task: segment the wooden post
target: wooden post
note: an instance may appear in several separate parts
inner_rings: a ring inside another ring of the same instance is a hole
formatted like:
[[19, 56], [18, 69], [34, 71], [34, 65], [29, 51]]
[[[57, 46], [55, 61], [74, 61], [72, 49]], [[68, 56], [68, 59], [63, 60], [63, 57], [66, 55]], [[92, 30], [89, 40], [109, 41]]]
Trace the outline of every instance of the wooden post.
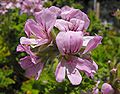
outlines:
[[98, 1], [96, 4], [96, 15], [98, 19], [100, 16], [100, 3]]

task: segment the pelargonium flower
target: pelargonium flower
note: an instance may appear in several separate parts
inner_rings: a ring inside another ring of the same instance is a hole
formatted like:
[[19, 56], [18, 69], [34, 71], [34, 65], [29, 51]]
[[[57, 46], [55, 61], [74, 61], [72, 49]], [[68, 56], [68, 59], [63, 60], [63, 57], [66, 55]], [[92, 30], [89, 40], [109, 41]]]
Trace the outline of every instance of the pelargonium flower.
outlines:
[[2, 0], [0, 3], [0, 14], [4, 14], [9, 11], [7, 10], [9, 9], [14, 9], [15, 7], [15, 0], [14, 2], [9, 0]]
[[[51, 61], [53, 58], [57, 58], [56, 55], [60, 55], [58, 57], [60, 56], [60, 61], [58, 65], [57, 66], [55, 74], [56, 75], [56, 79], [58, 82], [62, 82], [65, 78], [65, 74], [73, 85], [77, 85], [81, 83], [82, 77], [80, 73], [80, 71], [82, 71], [89, 77], [93, 78], [95, 72], [97, 71], [98, 67], [96, 63], [91, 59], [89, 52], [96, 48], [99, 44], [101, 44], [102, 37], [97, 35], [93, 36], [85, 36], [85, 35], [84, 31], [88, 28], [89, 24], [89, 20], [87, 16], [82, 12], [77, 9], [74, 9], [69, 7], [65, 7], [61, 9], [58, 8], [54, 6], [52, 6], [52, 7], [44, 9], [43, 9], [39, 12], [34, 13], [35, 19], [36, 20], [31, 19], [27, 20], [26, 24], [25, 25], [25, 32], [27, 36], [28, 37], [21, 37], [20, 40], [20, 46], [19, 44], [16, 51], [25, 52], [29, 55], [19, 60], [20, 64], [23, 69], [26, 70], [25, 74], [28, 78], [33, 76], [38, 79], [44, 65], [42, 62], [45, 57], [48, 57]], [[54, 26], [59, 29], [60, 32], [56, 35], [55, 30], [53, 30]], [[27, 66], [28, 63], [28, 68]]]
[[[59, 50], [62, 55], [62, 58], [58, 65], [56, 69], [55, 76], [56, 74], [56, 79], [58, 82], [62, 82], [65, 78], [66, 72], [67, 70], [67, 76], [70, 81], [73, 85], [77, 85], [81, 83], [82, 77], [79, 72], [79, 70], [85, 72], [87, 76], [89, 76], [93, 77], [93, 76], [95, 72], [98, 68], [97, 64], [89, 58], [89, 59], [85, 57], [83, 57], [84, 55], [85, 54], [93, 49], [97, 47], [98, 43], [99, 45], [101, 41], [101, 37], [100, 36], [96, 36], [92, 39], [91, 39], [86, 43], [86, 47], [84, 51], [84, 53], [81, 48], [82, 48], [83, 45], [86, 40], [84, 40], [84, 37], [82, 32], [77, 32], [69, 31], [67, 32], [62, 32], [58, 33], [57, 37], [56, 38], [56, 42]], [[78, 55], [80, 52], [80, 57], [77, 57], [77, 53]]]
[[20, 7], [19, 8], [21, 9], [21, 13], [28, 13], [28, 14], [41, 11], [43, 7], [43, 2], [40, 0], [19, 0], [18, 2], [20, 3], [18, 3]]
[[106, 83], [105, 82], [102, 86], [101, 91], [103, 94], [114, 94], [114, 90], [110, 84]]
[[25, 76], [29, 78], [34, 77], [35, 77], [36, 80], [38, 80], [38, 78], [39, 78], [43, 68], [44, 64], [44, 63], [41, 62], [40, 59], [37, 60], [37, 64], [34, 64], [32, 61], [30, 56], [25, 56], [25, 57], [20, 59], [20, 62], [19, 62], [21, 66], [25, 71]]
[[35, 21], [32, 19], [28, 19], [28, 20], [25, 25], [25, 32], [27, 36], [28, 37], [21, 37], [20, 39], [20, 43], [17, 47], [17, 51], [21, 52], [25, 52], [30, 56], [25, 56], [24, 58], [20, 59], [20, 63], [21, 67], [25, 70], [25, 76], [30, 78], [31, 76], [35, 77], [35, 79], [38, 79], [43, 68], [44, 64], [45, 63], [40, 63], [42, 62], [40, 57], [35, 54], [37, 53], [32, 50], [35, 48], [39, 48], [40, 46], [45, 44], [48, 45], [50, 44], [52, 40], [51, 37], [50, 33], [52, 30], [56, 20], [56, 15], [48, 9], [46, 9], [42, 10], [42, 11], [35, 14], [36, 21]]
[[44, 64], [45, 63], [42, 63], [40, 58], [38, 57], [31, 51], [30, 46], [24, 45], [18, 45], [17, 47], [17, 51], [20, 52], [25, 52], [30, 56], [26, 56], [22, 58], [21, 58], [19, 63], [21, 67], [25, 70], [25, 76], [29, 78], [34, 77], [35, 77], [35, 78], [37, 81], [42, 71]]
[[30, 45], [33, 47], [33, 46], [36, 47], [50, 42], [51, 40], [51, 38], [50, 33], [53, 28], [54, 24], [55, 24], [56, 18], [55, 14], [54, 14], [50, 11], [47, 9], [44, 10], [40, 12], [35, 15], [36, 21], [35, 21], [32, 19], [28, 19], [28, 20], [25, 25], [25, 32], [28, 38], [24, 37], [21, 37], [20, 42], [21, 44]]

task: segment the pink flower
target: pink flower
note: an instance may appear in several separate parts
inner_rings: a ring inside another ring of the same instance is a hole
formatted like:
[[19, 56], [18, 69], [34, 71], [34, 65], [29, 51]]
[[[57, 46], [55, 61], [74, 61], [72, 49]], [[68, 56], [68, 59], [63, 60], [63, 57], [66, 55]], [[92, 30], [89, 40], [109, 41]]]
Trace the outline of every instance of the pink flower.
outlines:
[[[86, 50], [87, 48], [87, 52], [88, 52], [95, 48], [96, 46], [93, 47], [93, 45], [97, 45], [102, 40], [96, 41], [96, 38], [89, 39], [88, 43], [86, 43], [86, 47], [87, 46], [83, 55], [82, 53], [83, 53], [81, 49], [81, 48], [86, 40], [82, 40], [84, 39], [83, 33], [81, 32], [77, 32], [69, 31], [67, 32], [62, 32], [58, 33], [57, 37], [56, 38], [56, 42], [59, 50], [62, 55], [62, 58], [58, 65], [56, 69], [55, 76], [56, 74], [56, 79], [58, 82], [62, 82], [64, 80], [66, 72], [64, 71], [67, 71], [67, 76], [70, 81], [73, 85], [77, 85], [81, 83], [82, 77], [79, 72], [79, 70], [85, 72], [87, 76], [89, 76], [93, 77], [93, 75], [98, 68], [97, 64], [89, 58], [85, 57], [87, 56], [84, 57], [85, 52], [86, 54]], [[77, 57], [77, 56], [80, 52], [80, 57]], [[94, 41], [92, 44], [91, 41]], [[94, 36], [97, 37], [99, 36]]]
[[14, 7], [14, 3], [9, 1], [1, 1], [0, 4], [0, 14], [4, 14], [9, 11], [7, 10], [9, 9], [13, 9]]
[[[25, 32], [28, 37], [28, 38], [24, 37], [21, 37], [20, 42], [23, 46], [23, 44], [26, 45], [31, 45], [32, 47], [36, 47], [50, 42], [51, 40], [51, 38], [50, 33], [53, 28], [54, 24], [55, 24], [56, 18], [55, 14], [54, 14], [50, 11], [48, 9], [44, 9], [44, 10], [38, 13], [37, 12], [35, 16], [36, 20], [35, 22], [33, 19], [30, 19], [26, 22], [25, 27]], [[34, 37], [32, 38], [29, 37]]]
[[26, 22], [25, 27], [25, 32], [27, 36], [28, 37], [21, 37], [20, 40], [20, 45], [17, 46], [17, 51], [21, 52], [25, 52], [30, 56], [23, 57], [25, 58], [20, 59], [20, 63], [21, 67], [25, 70], [25, 76], [29, 78], [31, 77], [35, 77], [35, 79], [38, 79], [41, 72], [43, 68], [43, 63], [41, 63], [41, 59], [35, 54], [38, 53], [31, 50], [36, 47], [37, 47], [37, 48], [42, 45], [47, 44], [49, 44], [51, 41], [51, 37], [50, 33], [52, 30], [56, 20], [56, 15], [48, 9], [46, 9], [42, 10], [42, 11], [35, 14], [36, 21], [35, 21], [32, 19], [30, 19]]
[[42, 1], [40, 0], [20, 0], [17, 2], [20, 2], [16, 5], [20, 4], [19, 5], [18, 7], [21, 8], [21, 12], [24, 13], [28, 13], [28, 14], [41, 11], [43, 7]]
[[102, 86], [101, 91], [103, 94], [114, 94], [114, 90], [110, 84], [106, 83], [105, 82]]
[[21, 52], [25, 52], [30, 56], [26, 56], [23, 58], [21, 58], [19, 63], [21, 67], [25, 70], [25, 74], [24, 75], [29, 78], [34, 77], [35, 77], [35, 78], [37, 81], [42, 71], [44, 64], [45, 63], [42, 63], [39, 57], [38, 57], [31, 51], [30, 46], [24, 45], [25, 46], [21, 45], [18, 45], [17, 47], [17, 51]]

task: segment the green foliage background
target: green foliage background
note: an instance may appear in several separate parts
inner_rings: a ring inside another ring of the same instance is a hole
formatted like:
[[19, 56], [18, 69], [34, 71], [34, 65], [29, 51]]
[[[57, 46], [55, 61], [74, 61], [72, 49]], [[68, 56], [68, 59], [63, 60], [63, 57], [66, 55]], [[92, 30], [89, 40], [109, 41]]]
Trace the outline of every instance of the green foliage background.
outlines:
[[[95, 87], [95, 81], [100, 80], [101, 80], [101, 83], [99, 87], [100, 88], [103, 82], [107, 82], [111, 83], [116, 89], [116, 87], [120, 89], [120, 83], [116, 83], [120, 78], [120, 63], [119, 65], [120, 59], [120, 33], [116, 31], [115, 26], [114, 28], [113, 25], [106, 24], [108, 25], [103, 25], [100, 20], [96, 17], [94, 12], [92, 10], [88, 10], [88, 15], [91, 21], [91, 24], [88, 30], [89, 31], [91, 35], [98, 34], [102, 36], [103, 36], [102, 44], [96, 49], [92, 52], [92, 56], [94, 60], [95, 60], [99, 67], [99, 68], [94, 78], [95, 79], [91, 79], [87, 77], [86, 77], [84, 73], [81, 73], [83, 77], [82, 83], [80, 85], [76, 86], [71, 85], [67, 78], [65, 81], [61, 83], [56, 82], [54, 74], [55, 69], [57, 64], [58, 64], [58, 60], [56, 58], [53, 62], [52, 61], [53, 65], [48, 64], [43, 71], [39, 80], [37, 82], [33, 79], [28, 79], [24, 77], [24, 71], [18, 64], [20, 56], [21, 57], [25, 55], [22, 53], [16, 53], [16, 47], [19, 43], [19, 38], [24, 35], [24, 25], [26, 20], [31, 17], [26, 14], [19, 15], [19, 9], [14, 9], [16, 10], [9, 10], [9, 12], [8, 13], [4, 15], [0, 15], [0, 94], [81, 94], [90, 91], [92, 91], [92, 88]], [[65, 5], [68, 5], [77, 8], [82, 9], [86, 6], [80, 4], [79, 0], [78, 1], [74, 0], [48, 0], [50, 1], [46, 2], [44, 6], [47, 7], [53, 5], [55, 5], [61, 7]], [[110, 71], [113, 67], [118, 68], [117, 73], [117, 77], [112, 77], [114, 76]], [[109, 65], [109, 61], [111, 62]], [[119, 18], [118, 21], [120, 21]]]

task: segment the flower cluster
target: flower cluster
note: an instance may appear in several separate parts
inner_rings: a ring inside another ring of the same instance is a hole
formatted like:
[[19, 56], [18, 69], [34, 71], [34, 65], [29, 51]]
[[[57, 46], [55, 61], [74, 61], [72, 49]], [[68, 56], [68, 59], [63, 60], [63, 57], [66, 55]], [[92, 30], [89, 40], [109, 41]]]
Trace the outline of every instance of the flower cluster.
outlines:
[[[31, 19], [28, 19], [25, 25], [25, 32], [27, 36], [28, 37], [21, 37], [20, 39], [20, 43], [17, 48], [17, 51], [24, 52], [25, 52], [29, 55], [22, 58], [20, 59], [20, 63], [21, 67], [25, 70], [25, 76], [29, 78], [31, 77], [35, 77], [35, 79], [38, 79], [47, 59], [49, 59], [53, 60], [54, 58], [58, 58], [59, 62], [56, 68], [55, 74], [57, 82], [62, 82], [65, 78], [66, 74], [70, 82], [74, 85], [78, 85], [80, 84], [82, 80], [82, 75], [81, 77], [80, 71], [82, 71], [89, 77], [93, 78], [94, 74], [97, 71], [98, 67], [96, 63], [91, 59], [90, 52], [94, 49], [100, 44], [101, 44], [102, 37], [97, 35], [93, 36], [88, 36], [86, 35], [86, 31], [90, 23], [90, 21], [86, 14], [81, 11], [82, 10], [72, 8], [67, 6], [64, 7], [60, 9], [60, 8], [53, 6], [52, 7], [41, 10], [43, 11], [37, 12], [35, 14], [35, 20]], [[56, 31], [55, 27], [56, 28], [58, 29]]]
[[40, 0], [2, 0], [0, 3], [0, 13], [3, 14], [4, 14], [9, 11], [7, 10], [10, 9], [19, 8], [22, 15], [22, 13], [27, 13], [29, 13], [27, 14], [38, 12], [42, 10], [44, 1]]
[[21, 9], [21, 13], [28, 13], [28, 14], [41, 11], [43, 6], [43, 2], [40, 0], [18, 0], [18, 4], [20, 9]]
[[4, 14], [9, 11], [8, 10], [8, 9], [12, 9], [16, 7], [15, 6], [16, 1], [14, 0], [13, 1], [9, 0], [2, 0], [0, 3], [0, 14]]

